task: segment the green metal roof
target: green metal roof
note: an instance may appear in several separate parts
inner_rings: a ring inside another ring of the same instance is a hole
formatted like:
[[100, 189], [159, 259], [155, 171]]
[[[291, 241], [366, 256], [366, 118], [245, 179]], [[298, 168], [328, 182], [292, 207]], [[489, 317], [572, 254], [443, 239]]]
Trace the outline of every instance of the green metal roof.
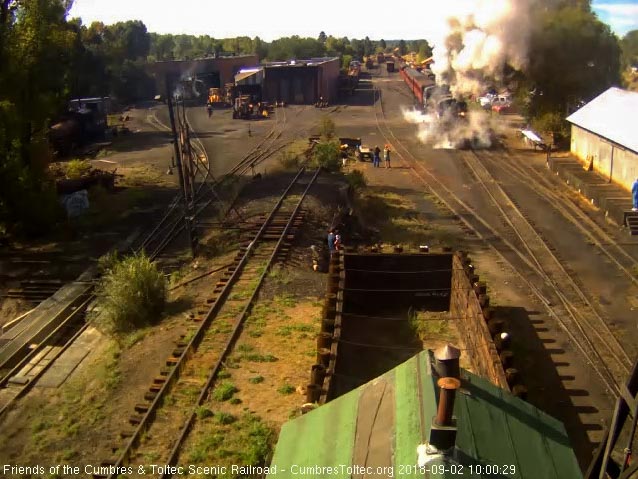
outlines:
[[417, 469], [417, 446], [426, 442], [437, 405], [435, 378], [431, 374], [429, 354], [425, 351], [378, 378], [284, 425], [276, 447], [268, 478], [363, 478], [367, 477], [436, 478], [481, 477], [547, 479], [583, 478], [562, 423], [481, 378], [462, 370], [462, 385], [453, 409], [457, 420], [456, 452], [448, 459], [438, 456], [423, 469]]

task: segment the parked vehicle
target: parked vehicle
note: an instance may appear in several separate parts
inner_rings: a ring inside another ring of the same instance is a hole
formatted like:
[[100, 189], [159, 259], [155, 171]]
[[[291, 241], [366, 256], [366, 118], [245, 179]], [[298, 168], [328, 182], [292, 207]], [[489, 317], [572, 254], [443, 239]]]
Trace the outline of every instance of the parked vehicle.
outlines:
[[358, 147], [357, 155], [359, 160], [361, 161], [365, 161], [365, 159], [369, 159], [371, 162], [373, 158], [373, 153], [371, 148], [366, 145], [362, 145]]
[[499, 96], [492, 102], [491, 107], [492, 111], [499, 113], [506, 113], [511, 109], [512, 105], [511, 99], [507, 96]]
[[479, 97], [477, 101], [478, 101], [481, 107], [487, 109], [491, 108], [493, 102], [496, 98], [496, 94], [487, 93], [486, 95]]

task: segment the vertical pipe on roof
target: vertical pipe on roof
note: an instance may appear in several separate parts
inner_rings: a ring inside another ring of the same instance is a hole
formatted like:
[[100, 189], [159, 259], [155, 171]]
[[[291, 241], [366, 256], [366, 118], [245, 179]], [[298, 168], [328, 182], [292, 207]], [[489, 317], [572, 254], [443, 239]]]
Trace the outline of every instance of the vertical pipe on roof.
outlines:
[[460, 388], [461, 383], [459, 379], [450, 377], [445, 377], [438, 380], [437, 383], [440, 389], [440, 395], [436, 418], [436, 424], [439, 426], [448, 427], [453, 425], [452, 420], [456, 390]]

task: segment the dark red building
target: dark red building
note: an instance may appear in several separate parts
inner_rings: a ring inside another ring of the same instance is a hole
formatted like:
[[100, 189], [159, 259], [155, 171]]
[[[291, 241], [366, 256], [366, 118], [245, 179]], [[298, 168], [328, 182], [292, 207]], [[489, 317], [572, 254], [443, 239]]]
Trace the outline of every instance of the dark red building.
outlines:
[[285, 62], [270, 62], [264, 64], [264, 75], [262, 87], [262, 96], [265, 101], [284, 101], [290, 104], [314, 104], [322, 97], [329, 102], [333, 102], [337, 99], [340, 64], [339, 58], [335, 57], [313, 58], [305, 60], [292, 60]]

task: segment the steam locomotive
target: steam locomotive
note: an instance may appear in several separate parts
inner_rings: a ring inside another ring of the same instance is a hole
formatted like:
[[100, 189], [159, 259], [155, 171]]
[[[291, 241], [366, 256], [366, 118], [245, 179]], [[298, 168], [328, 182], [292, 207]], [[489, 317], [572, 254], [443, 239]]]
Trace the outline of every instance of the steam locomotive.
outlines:
[[401, 76], [414, 95], [418, 109], [436, 114], [438, 118], [448, 120], [466, 117], [468, 109], [466, 101], [454, 99], [451, 94], [448, 86], [444, 85], [437, 85], [435, 81], [435, 76], [430, 70], [418, 71], [409, 67], [405, 67], [400, 70]]

